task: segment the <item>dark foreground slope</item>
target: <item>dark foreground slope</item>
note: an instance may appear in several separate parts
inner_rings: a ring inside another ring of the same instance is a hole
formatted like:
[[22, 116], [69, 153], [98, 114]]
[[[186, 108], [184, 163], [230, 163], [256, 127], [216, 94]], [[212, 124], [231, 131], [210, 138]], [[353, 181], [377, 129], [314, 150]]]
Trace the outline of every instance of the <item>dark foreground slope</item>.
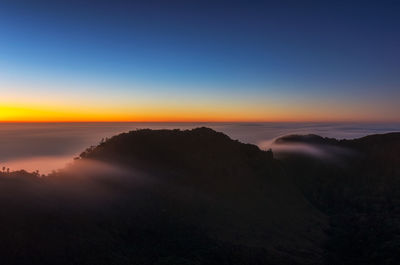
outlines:
[[286, 153], [282, 160], [287, 171], [292, 177], [296, 184], [311, 203], [330, 217], [331, 227], [326, 247], [326, 259], [328, 264], [400, 264], [400, 137], [400, 133], [379, 134], [352, 140], [338, 140], [312, 135], [293, 135], [284, 137], [277, 140], [277, 144], [312, 147], [313, 153]]
[[140, 130], [116, 136], [88, 149], [71, 166], [47, 177], [25, 172], [0, 172], [0, 263], [6, 264], [223, 264], [400, 264], [400, 133], [375, 135], [353, 140], [340, 140], [324, 138], [314, 135], [285, 137], [278, 139], [276, 145], [295, 146], [279, 154], [279, 160], [274, 158], [272, 152], [261, 151], [254, 145], [243, 144], [211, 129], [201, 128], [192, 130]]
[[326, 239], [323, 230], [327, 228], [327, 218], [308, 201], [290, 179], [279, 161], [272, 158], [272, 153], [259, 150], [256, 146], [243, 144], [232, 140], [225, 135], [206, 128], [185, 131], [175, 130], [141, 130], [119, 135], [85, 151], [75, 163], [64, 170], [46, 177], [41, 177], [23, 172], [1, 173], [0, 188], [0, 256], [2, 264], [224, 264], [320, 264], [324, 255], [321, 246]]

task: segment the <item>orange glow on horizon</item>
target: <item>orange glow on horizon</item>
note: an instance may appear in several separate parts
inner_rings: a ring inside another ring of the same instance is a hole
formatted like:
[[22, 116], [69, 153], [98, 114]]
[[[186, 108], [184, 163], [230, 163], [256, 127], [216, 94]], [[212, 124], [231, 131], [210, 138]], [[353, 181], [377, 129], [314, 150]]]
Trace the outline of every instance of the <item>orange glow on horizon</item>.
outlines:
[[362, 116], [358, 115], [349, 116], [347, 111], [341, 112], [332, 108], [330, 111], [315, 111], [312, 109], [275, 106], [264, 107], [254, 106], [247, 106], [240, 108], [235, 108], [235, 106], [220, 106], [216, 107], [212, 105], [198, 106], [186, 105], [188, 106], [171, 106], [149, 105], [133, 107], [123, 107], [104, 106], [100, 107], [88, 106], [75, 106], [71, 109], [65, 105], [56, 106], [44, 105], [10, 105], [0, 104], [0, 122], [16, 123], [77, 122], [356, 122], [383, 121], [379, 117], [372, 119], [366, 115]]

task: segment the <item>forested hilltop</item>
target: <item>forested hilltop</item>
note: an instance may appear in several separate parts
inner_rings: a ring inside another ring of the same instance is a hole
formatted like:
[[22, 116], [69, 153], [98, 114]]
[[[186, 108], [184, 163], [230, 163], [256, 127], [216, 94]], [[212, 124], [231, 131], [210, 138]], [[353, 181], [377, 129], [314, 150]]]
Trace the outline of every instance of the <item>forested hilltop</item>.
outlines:
[[5, 264], [248, 264], [399, 264], [398, 250], [400, 246], [399, 231], [400, 134], [376, 135], [354, 140], [340, 140], [323, 138], [318, 136], [288, 136], [277, 140], [276, 144], [299, 144], [311, 146], [326, 155], [319, 156], [289, 151], [278, 155], [270, 151], [264, 151], [253, 145], [241, 143], [207, 127], [190, 130], [139, 130], [115, 136], [87, 149], [70, 166], [46, 176], [22, 171], [0, 173], [0, 230], [1, 244], [0, 255]]

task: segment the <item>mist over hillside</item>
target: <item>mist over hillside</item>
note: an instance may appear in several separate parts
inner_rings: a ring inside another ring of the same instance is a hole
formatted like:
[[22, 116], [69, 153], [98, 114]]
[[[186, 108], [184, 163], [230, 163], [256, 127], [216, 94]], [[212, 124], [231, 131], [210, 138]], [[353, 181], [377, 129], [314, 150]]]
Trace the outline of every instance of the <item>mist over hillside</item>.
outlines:
[[376, 135], [353, 140], [338, 140], [312, 136], [287, 136], [277, 140], [276, 145], [301, 145], [321, 152], [273, 151], [263, 151], [254, 145], [241, 143], [209, 128], [199, 128], [190, 130], [137, 130], [115, 136], [87, 149], [66, 168], [46, 176], [22, 171], [0, 172], [0, 206], [1, 242], [0, 255], [6, 264], [397, 264], [400, 259], [396, 250], [399, 246], [400, 166], [400, 133]]
[[183, 130], [192, 129], [204, 126], [223, 133], [236, 140], [256, 145], [265, 151], [272, 147], [275, 153], [284, 150], [285, 146], [279, 145], [279, 151], [277, 145], [273, 144], [274, 140], [282, 136], [294, 134], [304, 135], [309, 134], [315, 134], [325, 137], [334, 137], [340, 139], [353, 139], [373, 134], [380, 134], [395, 131], [400, 131], [400, 123], [356, 123], [308, 122], [296, 123], [274, 122], [212, 123], [170, 123], [112, 122], [85, 122], [81, 123], [0, 123], [0, 165], [4, 165], [15, 171], [22, 169], [29, 171], [39, 170], [42, 174], [47, 174], [59, 168], [72, 161], [72, 158], [78, 155], [88, 146], [97, 145], [102, 138], [110, 137], [128, 131], [146, 128], [155, 130], [166, 129], [179, 129]]
[[352, 140], [338, 140], [331, 138], [325, 138], [315, 135], [292, 135], [280, 138], [276, 141], [278, 145], [302, 145], [310, 147], [320, 152], [308, 152], [308, 148], [301, 152], [287, 153], [281, 157], [282, 164], [307, 199], [322, 212], [328, 215], [330, 219], [330, 228], [327, 232], [329, 238], [326, 244], [326, 254], [329, 264], [396, 264], [400, 262], [400, 256], [398, 250], [400, 246], [400, 133], [389, 133], [378, 135], [372, 135]]

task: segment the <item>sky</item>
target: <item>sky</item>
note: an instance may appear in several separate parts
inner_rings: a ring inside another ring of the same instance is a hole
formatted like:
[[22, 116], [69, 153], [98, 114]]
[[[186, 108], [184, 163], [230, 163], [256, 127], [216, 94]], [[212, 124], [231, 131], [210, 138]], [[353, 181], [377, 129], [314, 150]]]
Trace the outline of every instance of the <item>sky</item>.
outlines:
[[23, 1], [0, 0], [0, 121], [163, 121], [335, 121], [380, 122], [400, 121], [400, 1], [154, 1]]

